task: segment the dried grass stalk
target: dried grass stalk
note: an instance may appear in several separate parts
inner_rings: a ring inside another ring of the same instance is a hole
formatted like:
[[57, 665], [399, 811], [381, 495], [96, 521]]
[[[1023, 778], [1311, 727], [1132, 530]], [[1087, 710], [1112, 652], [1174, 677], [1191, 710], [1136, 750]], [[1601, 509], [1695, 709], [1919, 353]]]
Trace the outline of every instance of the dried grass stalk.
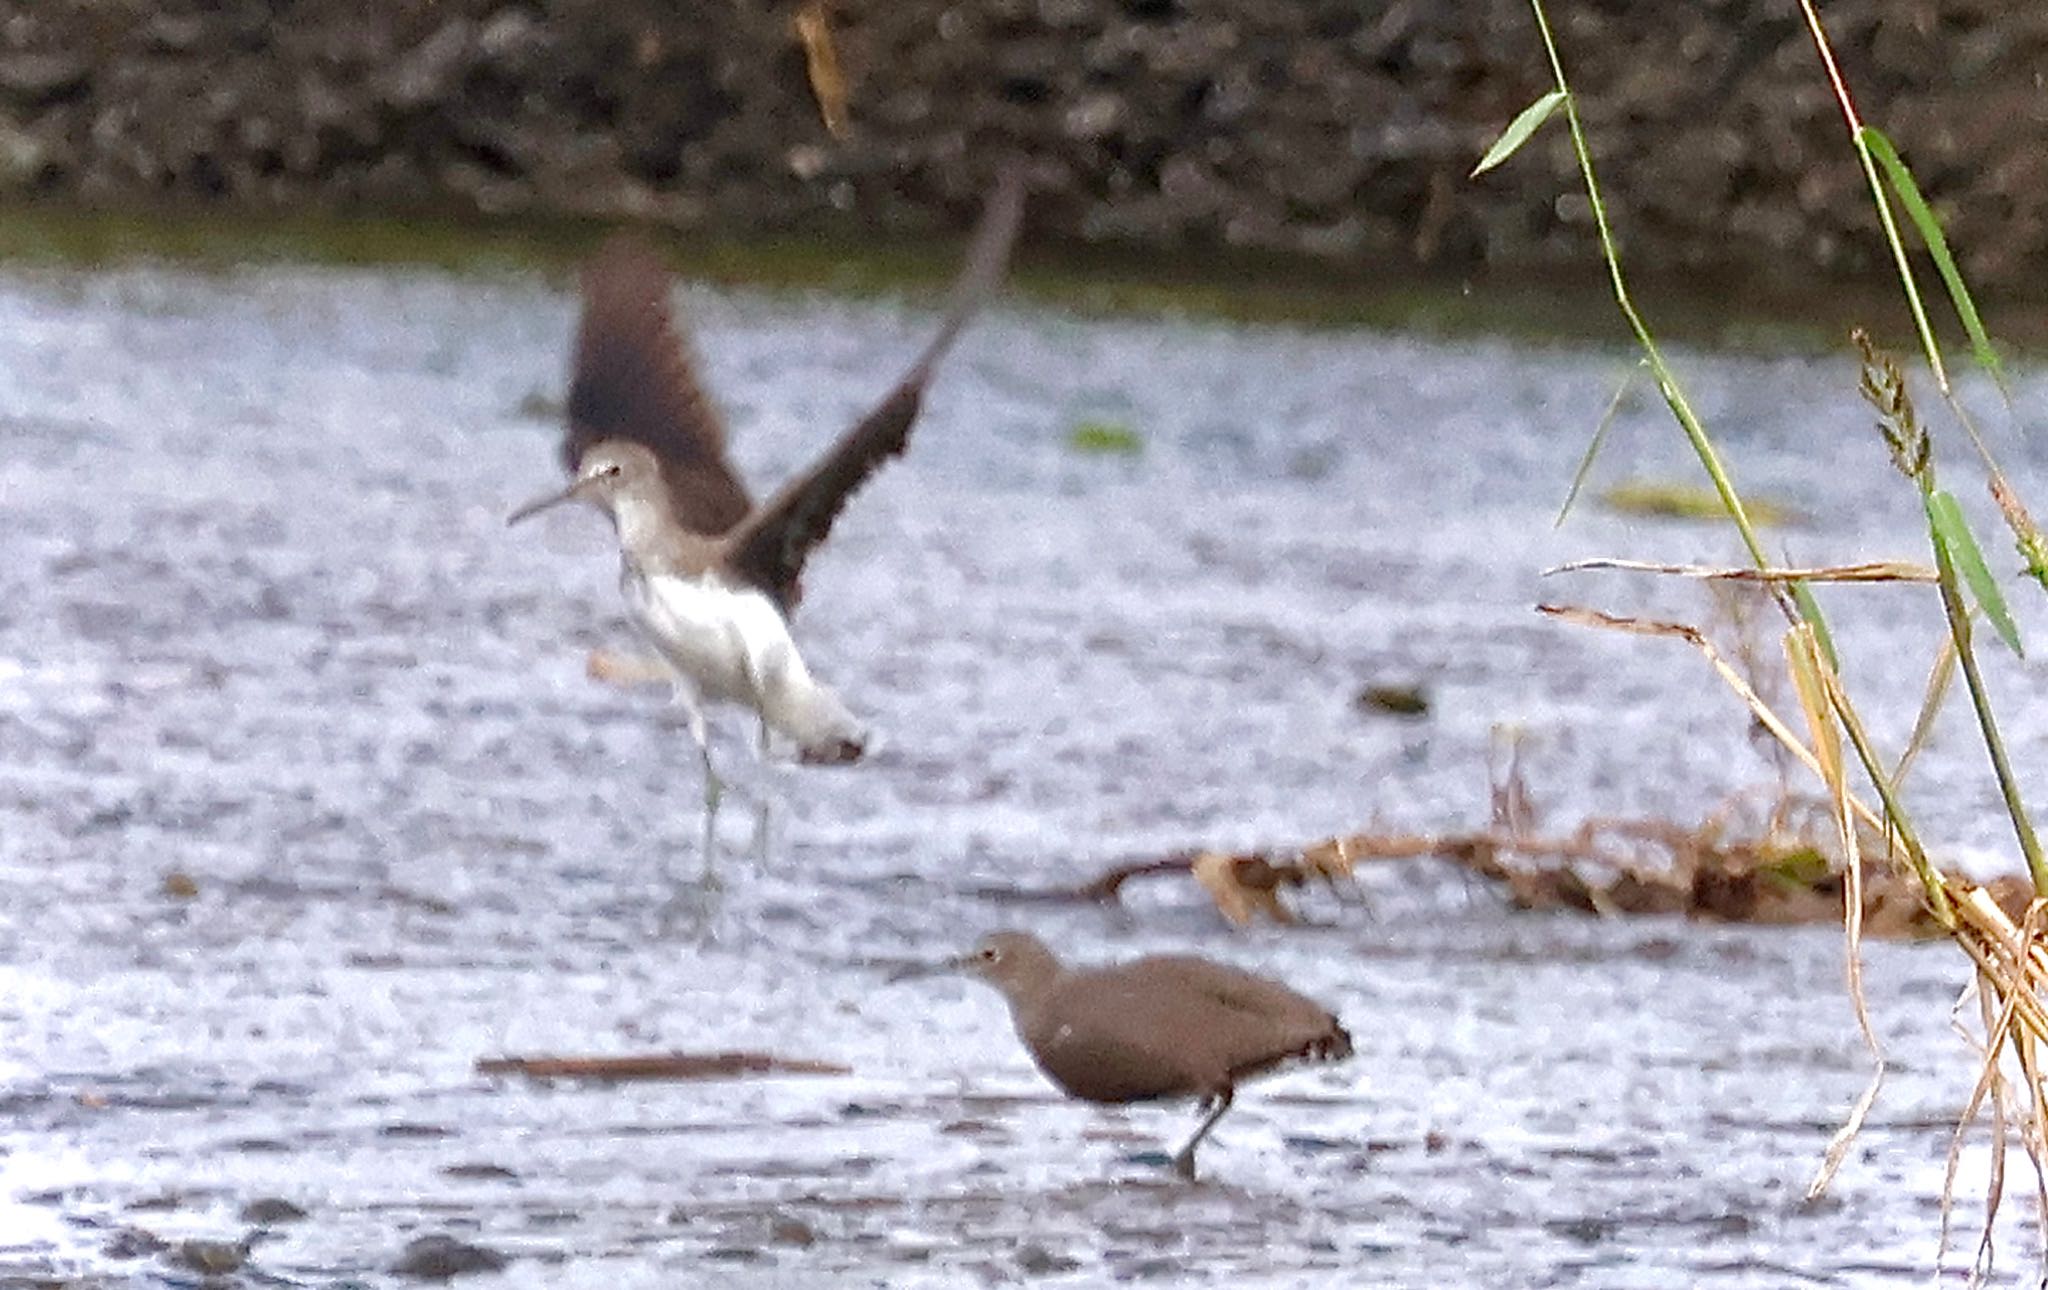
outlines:
[[1574, 561], [1545, 570], [1544, 575], [1603, 570], [1653, 573], [1711, 581], [1727, 581], [1768, 584], [1808, 582], [1857, 583], [1937, 583], [1938, 572], [1929, 566], [1901, 561], [1862, 562], [1857, 564], [1798, 568], [1741, 566], [1733, 567], [1659, 563], [1600, 557]]

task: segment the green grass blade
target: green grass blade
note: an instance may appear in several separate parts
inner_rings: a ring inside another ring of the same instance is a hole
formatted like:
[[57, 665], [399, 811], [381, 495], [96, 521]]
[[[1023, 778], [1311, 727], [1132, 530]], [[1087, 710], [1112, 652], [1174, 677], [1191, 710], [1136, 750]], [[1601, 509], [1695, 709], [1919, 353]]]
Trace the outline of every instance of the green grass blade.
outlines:
[[1553, 527], [1561, 528], [1581, 492], [1595, 459], [1642, 364], [1632, 367], [1617, 387], [1599, 422], [1574, 475]]
[[1953, 495], [1945, 491], [1935, 491], [1927, 495], [1926, 509], [1935, 540], [1941, 544], [1969, 587], [1978, 604], [2004, 643], [2017, 655], [2024, 656], [2019, 634], [2004, 599], [1961, 510]]
[[1488, 149], [1467, 177], [1476, 177], [1506, 161], [1548, 120], [1566, 100], [1562, 89], [1552, 89], [1520, 112]]
[[1802, 619], [1812, 630], [1816, 642], [1831, 669], [1840, 672], [1840, 660], [1822, 611], [1810, 587], [1801, 581], [1790, 584], [1789, 591]]
[[1910, 216], [1935, 263], [1968, 336], [1976, 362], [1991, 374], [2002, 390], [2006, 385], [2004, 369], [1952, 254], [1938, 220], [1892, 142], [1877, 128], [1863, 125], [1856, 136], [1878, 162], [1893, 189]]

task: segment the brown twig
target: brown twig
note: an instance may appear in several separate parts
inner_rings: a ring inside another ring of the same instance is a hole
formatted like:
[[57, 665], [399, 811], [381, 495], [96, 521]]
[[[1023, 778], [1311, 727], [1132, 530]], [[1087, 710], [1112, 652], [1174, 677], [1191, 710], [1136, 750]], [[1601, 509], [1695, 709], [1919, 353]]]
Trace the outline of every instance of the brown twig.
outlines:
[[475, 1069], [480, 1075], [514, 1075], [543, 1080], [564, 1079], [598, 1082], [727, 1079], [748, 1075], [847, 1075], [852, 1069], [839, 1064], [809, 1059], [784, 1058], [761, 1052], [729, 1051], [710, 1053], [681, 1053], [605, 1056], [492, 1057], [478, 1060]]
[[1649, 562], [1614, 558], [1598, 557], [1578, 560], [1544, 570], [1543, 576], [1590, 571], [1641, 572], [1706, 580], [1775, 584], [1799, 582], [1869, 583], [1936, 583], [1937, 571], [1925, 565], [1898, 561], [1873, 561], [1847, 565], [1801, 568], [1757, 567], [1749, 566], [1731, 567]]

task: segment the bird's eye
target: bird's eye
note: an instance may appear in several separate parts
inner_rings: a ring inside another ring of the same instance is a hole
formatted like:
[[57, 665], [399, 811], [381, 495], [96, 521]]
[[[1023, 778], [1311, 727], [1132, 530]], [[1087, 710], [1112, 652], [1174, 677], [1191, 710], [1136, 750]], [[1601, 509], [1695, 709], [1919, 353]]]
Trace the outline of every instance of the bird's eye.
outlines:
[[977, 955], [983, 962], [994, 963], [1001, 957], [1000, 952], [997, 948], [991, 946], [981, 948]]
[[600, 469], [599, 474], [605, 476], [617, 476], [620, 472], [620, 466], [616, 463], [605, 463]]

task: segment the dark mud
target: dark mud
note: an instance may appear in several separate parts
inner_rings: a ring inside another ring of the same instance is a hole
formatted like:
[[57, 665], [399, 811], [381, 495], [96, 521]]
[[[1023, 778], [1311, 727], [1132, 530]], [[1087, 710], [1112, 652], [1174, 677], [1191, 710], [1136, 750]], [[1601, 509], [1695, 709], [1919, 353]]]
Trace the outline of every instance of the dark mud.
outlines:
[[[587, 681], [585, 650], [625, 642], [602, 522], [579, 514], [507, 534], [504, 512], [547, 483], [571, 302], [540, 282], [281, 269], [208, 275], [141, 269], [0, 278], [0, 913], [0, 1275], [195, 1281], [216, 1260], [248, 1284], [385, 1283], [427, 1266], [504, 1258], [506, 1283], [804, 1285], [1213, 1279], [1242, 1284], [1733, 1286], [1924, 1284], [1936, 1252], [1942, 1159], [1975, 1069], [1948, 1021], [1962, 960], [1945, 945], [1872, 947], [1868, 986], [1894, 1065], [1876, 1114], [1826, 1203], [1802, 1204], [1805, 1181], [1869, 1074], [1843, 990], [1837, 933], [1513, 915], [1489, 891], [1416, 867], [1368, 875], [1368, 906], [1310, 901], [1321, 928], [1228, 934], [1193, 890], [1153, 885], [1119, 911], [1007, 903], [974, 892], [1079, 883], [1113, 860], [1190, 846], [1273, 846], [1380, 822], [1442, 830], [1483, 820], [1489, 732], [1519, 726], [1552, 820], [1640, 811], [1694, 818], [1724, 792], [1770, 779], [1734, 704], [1678, 646], [1570, 631], [1531, 612], [1539, 598], [1703, 617], [1696, 591], [1609, 575], [1545, 583], [1536, 571], [1571, 556], [1731, 559], [1720, 527], [1581, 512], [1559, 533], [1550, 520], [1625, 357], [1600, 351], [1007, 313], [968, 337], [911, 451], [849, 513], [811, 575], [801, 629], [813, 661], [885, 735], [869, 766], [755, 773], [731, 720], [719, 752], [741, 779], [782, 790], [782, 845], [765, 873], [744, 862], [745, 810], [731, 811], [729, 894], [707, 942], [657, 938], [654, 906], [695, 860], [695, 758], [660, 696]], [[1186, 1113], [1065, 1105], [1030, 1070], [992, 994], [956, 980], [888, 981], [1002, 923], [1029, 924], [1087, 957], [1193, 946], [1283, 974], [1345, 1015], [1360, 1059], [1249, 1091], [1206, 1149], [1202, 1184], [1173, 1185], [1155, 1163], [1190, 1127]], [[1743, 481], [1813, 518], [1773, 539], [1799, 560], [1920, 555], [1915, 513], [1854, 397], [1852, 363], [1680, 356]], [[777, 479], [880, 390], [931, 323], [923, 309], [689, 292], [709, 371], [755, 479]], [[1829, 592], [1844, 655], [1887, 748], [1910, 729], [1938, 619], [1911, 591]], [[476, 1075], [480, 1056], [743, 1049], [843, 1063], [854, 1075], [618, 1086], [545, 1085]], [[1914, 772], [1924, 833], [1976, 858], [2010, 849], [1961, 711]], [[1599, 475], [1683, 473], [1686, 456], [1651, 398], [1628, 403]], [[2041, 765], [2048, 727], [2024, 701], [2035, 667], [1990, 659], [2020, 763]], [[1425, 720], [1358, 711], [1363, 686], [1420, 682], [1433, 697]], [[1077, 455], [1069, 432], [1084, 420], [1128, 426], [1137, 455]], [[2023, 490], [2041, 478], [2039, 451], [1989, 418]], [[2030, 1225], [2014, 1219], [2001, 1247], [2011, 1283], [2027, 1278]], [[2038, 420], [2045, 387], [2023, 373], [2022, 409]], [[1986, 1157], [1970, 1151], [1964, 1186], [1981, 1195]]]
[[[286, 13], [272, 0], [39, 0], [9, 5], [0, 32], [0, 197], [116, 209], [431, 211], [641, 219], [700, 232], [878, 230], [914, 235], [963, 225], [999, 159], [1020, 150], [1049, 163], [1034, 231], [1047, 240], [1203, 260], [1238, 251], [1367, 268], [1425, 265], [1456, 272], [1586, 269], [1593, 233], [1571, 150], [1557, 128], [1476, 183], [1468, 171], [1514, 114], [1553, 85], [1529, 6], [1514, 0], [1359, 5], [1347, 0], [909, 0], [888, 4], [724, 3], [685, 12], [658, 0], [294, 0]], [[1825, 73], [1797, 5], [1561, 6], [1552, 19], [1600, 162], [1606, 202], [1636, 267], [1690, 273], [1708, 289], [1752, 291], [1890, 271], [1877, 221]], [[2048, 167], [2038, 143], [2047, 113], [2048, 22], [2037, 8], [1966, 0], [1831, 0], [1824, 19], [1863, 119], [1889, 132], [1910, 163], [1978, 290], [2032, 296], [2048, 258]], [[828, 133], [792, 18], [808, 8], [828, 14], [849, 128]]]

